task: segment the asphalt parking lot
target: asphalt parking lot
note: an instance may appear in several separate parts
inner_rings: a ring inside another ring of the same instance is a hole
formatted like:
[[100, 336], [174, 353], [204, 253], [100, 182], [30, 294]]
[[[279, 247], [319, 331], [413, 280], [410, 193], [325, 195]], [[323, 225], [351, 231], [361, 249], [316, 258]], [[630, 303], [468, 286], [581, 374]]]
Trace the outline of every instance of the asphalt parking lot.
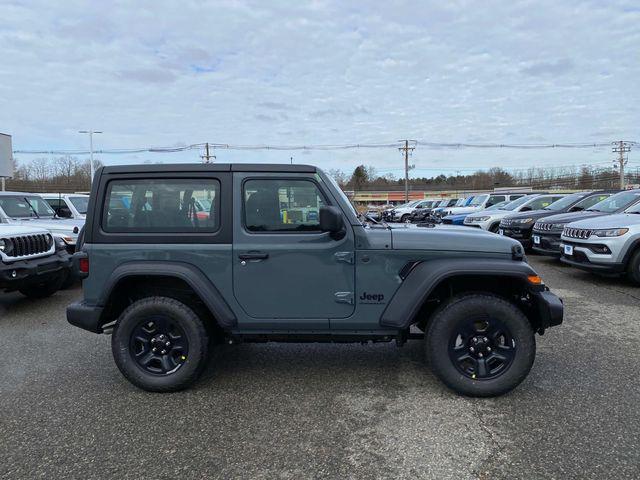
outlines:
[[640, 478], [640, 290], [621, 280], [600, 278], [562, 266], [551, 260], [532, 256], [531, 263], [566, 304], [565, 324], [538, 338], [538, 356], [531, 374], [515, 392], [497, 399], [469, 399], [453, 395], [438, 382], [423, 363], [422, 342], [412, 342], [399, 349], [394, 344], [360, 345], [257, 344], [219, 347], [199, 384], [189, 391], [172, 394], [148, 394], [133, 387], [120, 374], [112, 361], [108, 336], [97, 336], [69, 326], [64, 317], [65, 306], [81, 294], [77, 287], [41, 301], [30, 301], [17, 294], [0, 294], [0, 349], [3, 361], [0, 386], [0, 478], [414, 478]]

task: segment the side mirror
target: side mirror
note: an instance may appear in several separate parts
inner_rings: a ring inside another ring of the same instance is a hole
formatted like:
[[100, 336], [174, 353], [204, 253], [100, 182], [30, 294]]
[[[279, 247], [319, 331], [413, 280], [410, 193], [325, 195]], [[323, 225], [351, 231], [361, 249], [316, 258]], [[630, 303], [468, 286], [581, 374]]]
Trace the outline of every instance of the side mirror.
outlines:
[[57, 212], [58, 216], [62, 218], [70, 218], [72, 217], [72, 213], [70, 209], [65, 207], [62, 207], [57, 210]]
[[580, 206], [574, 206], [569, 209], [569, 212], [576, 212], [584, 210], [584, 208]]
[[416, 209], [421, 209], [424, 207], [422, 205], [418, 205], [417, 204]]
[[330, 232], [333, 239], [342, 232], [344, 232], [344, 222], [342, 212], [338, 207], [332, 206], [324, 206], [320, 208], [319, 219], [320, 229], [323, 231]]
[[527, 211], [531, 211], [533, 209], [530, 206], [526, 206], [524, 207], [519, 211], [523, 212]]

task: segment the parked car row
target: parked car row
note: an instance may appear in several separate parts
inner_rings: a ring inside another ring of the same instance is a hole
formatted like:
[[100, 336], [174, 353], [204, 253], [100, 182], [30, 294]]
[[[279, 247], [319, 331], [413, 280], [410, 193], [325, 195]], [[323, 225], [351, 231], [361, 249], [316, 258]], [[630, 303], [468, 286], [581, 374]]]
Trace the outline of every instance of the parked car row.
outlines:
[[526, 250], [534, 251], [540, 254], [556, 257], [565, 263], [581, 269], [612, 275], [627, 275], [632, 281], [640, 283], [640, 190], [602, 190], [562, 194], [539, 192], [495, 195], [485, 194], [457, 201], [463, 206], [433, 210], [426, 216], [412, 215], [418, 222], [441, 223], [447, 225], [462, 225], [486, 230], [518, 240]]
[[75, 252], [79, 234], [84, 224], [89, 195], [36, 194], [17, 192], [0, 192], [0, 291], [18, 291], [30, 297], [37, 298], [49, 296], [61, 288], [69, 287], [76, 279], [71, 268], [71, 255]]
[[417, 200], [385, 211], [377, 218], [371, 212], [368, 216], [388, 222], [423, 224], [463, 225], [469, 227], [482, 229], [518, 240], [526, 250], [558, 258], [565, 263], [581, 269], [612, 275], [627, 275], [632, 281], [640, 283], [640, 190], [598, 190], [577, 192], [569, 194], [544, 192], [505, 192], [475, 195], [464, 198], [434, 199]]

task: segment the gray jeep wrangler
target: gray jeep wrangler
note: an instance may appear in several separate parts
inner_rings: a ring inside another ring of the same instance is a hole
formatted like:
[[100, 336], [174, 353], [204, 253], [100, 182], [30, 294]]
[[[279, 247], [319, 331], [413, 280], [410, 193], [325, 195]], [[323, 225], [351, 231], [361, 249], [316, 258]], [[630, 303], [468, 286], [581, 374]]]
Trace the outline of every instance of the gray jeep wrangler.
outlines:
[[95, 333], [112, 332], [112, 350], [116, 364], [126, 378], [139, 387], [152, 391], [173, 391], [187, 387], [197, 379], [215, 342], [364, 342], [422, 340], [433, 372], [453, 391], [470, 396], [496, 396], [512, 390], [527, 376], [535, 357], [535, 334], [562, 322], [563, 306], [527, 263], [519, 242], [477, 229], [404, 227], [393, 229], [360, 216], [334, 181], [317, 167], [301, 165], [231, 164], [107, 166], [96, 172], [85, 227], [73, 264], [84, 279], [84, 300], [67, 307], [68, 322]]

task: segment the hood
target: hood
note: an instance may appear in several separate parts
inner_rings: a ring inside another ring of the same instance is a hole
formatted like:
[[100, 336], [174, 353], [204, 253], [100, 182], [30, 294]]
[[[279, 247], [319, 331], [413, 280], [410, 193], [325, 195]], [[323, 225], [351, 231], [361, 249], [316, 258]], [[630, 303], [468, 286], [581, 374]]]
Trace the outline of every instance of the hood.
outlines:
[[16, 223], [27, 226], [30, 225], [47, 229], [52, 233], [58, 233], [71, 236], [74, 238], [79, 234], [74, 232], [74, 230], [77, 226], [77, 232], [81, 229], [84, 224], [84, 220], [76, 219], [39, 218], [28, 218], [16, 220]]
[[[540, 218], [552, 216], [552, 218], [560, 215], [563, 213], [554, 213], [553, 211], [540, 209], [541, 210], [532, 210], [524, 212], [520, 212], [512, 213], [509, 217], [510, 220], [518, 219], [531, 218], [535, 220]], [[579, 213], [577, 212], [571, 212], [574, 213]]]
[[393, 250], [428, 250], [451, 251], [467, 251], [511, 254], [513, 247], [519, 245], [519, 242], [511, 238], [497, 235], [480, 229], [458, 226], [439, 225], [431, 228], [419, 227], [395, 228], [391, 230]]
[[492, 210], [482, 210], [474, 212], [467, 217], [475, 217], [488, 216], [493, 219], [502, 218], [513, 214], [513, 211], [505, 210], [496, 209]]
[[573, 222], [589, 218], [594, 218], [602, 216], [609, 215], [608, 213], [592, 211], [582, 211], [578, 212], [573, 212], [561, 214], [557, 214], [545, 217], [542, 217], [544, 223], [557, 224], [564, 224]]
[[18, 235], [27, 235], [49, 233], [44, 228], [38, 227], [34, 225], [33, 227], [29, 226], [25, 226], [12, 224], [2, 224], [0, 227], [0, 237], [4, 237]]
[[579, 221], [571, 223], [571, 227], [590, 229], [604, 229], [617, 228], [640, 225], [640, 214], [623, 214], [613, 214]]
[[444, 210], [450, 212], [447, 214], [451, 215], [466, 214], [479, 211], [480, 207], [450, 207], [452, 208], [444, 209]]

